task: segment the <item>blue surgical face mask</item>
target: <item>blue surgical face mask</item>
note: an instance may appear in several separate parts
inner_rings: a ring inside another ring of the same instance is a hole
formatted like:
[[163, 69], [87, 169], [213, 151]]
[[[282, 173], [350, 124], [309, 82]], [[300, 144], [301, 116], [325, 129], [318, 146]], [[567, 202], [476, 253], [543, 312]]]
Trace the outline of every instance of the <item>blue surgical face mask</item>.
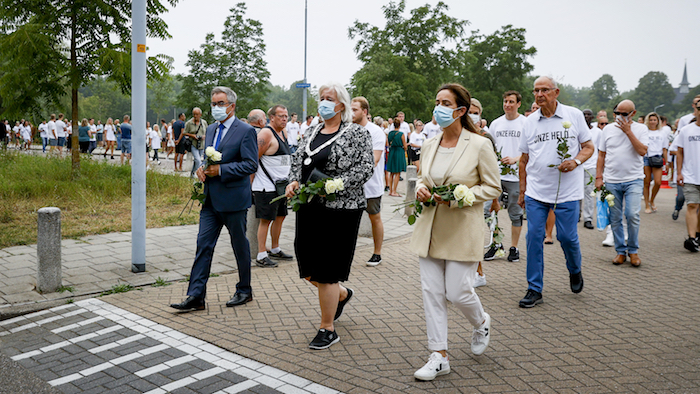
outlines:
[[228, 116], [227, 111], [226, 111], [228, 107], [224, 107], [214, 106], [211, 111], [213, 118], [218, 121], [222, 121], [226, 119]]
[[458, 109], [463, 107], [459, 107], [455, 109], [439, 105], [434, 108], [433, 114], [438, 124], [441, 128], [445, 128], [451, 125], [455, 121], [460, 118], [453, 118], [453, 112]]
[[318, 113], [324, 120], [328, 120], [334, 117], [339, 111], [337, 113], [335, 110], [336, 103], [326, 100], [322, 100], [318, 107]]

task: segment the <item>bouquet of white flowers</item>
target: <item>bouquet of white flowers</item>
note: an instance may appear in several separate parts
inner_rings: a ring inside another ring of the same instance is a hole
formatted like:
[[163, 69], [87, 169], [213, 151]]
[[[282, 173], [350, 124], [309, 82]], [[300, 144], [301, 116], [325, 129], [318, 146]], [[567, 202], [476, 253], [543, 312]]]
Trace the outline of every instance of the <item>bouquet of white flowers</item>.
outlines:
[[[472, 206], [475, 200], [475, 196], [471, 189], [465, 185], [459, 184], [458, 185], [450, 184], [449, 185], [445, 185], [433, 187], [431, 191], [431, 196], [437, 194], [444, 201], [456, 201], [460, 209], [464, 206]], [[393, 211], [396, 212], [407, 207], [412, 207], [414, 213], [408, 216], [408, 223], [412, 226], [422, 212], [423, 206], [436, 206], [437, 202], [431, 197], [429, 200], [423, 203], [419, 200], [409, 201], [395, 205], [397, 208]]]
[[[314, 196], [320, 196], [325, 198], [329, 201], [335, 201], [338, 191], [344, 190], [344, 183], [342, 178], [327, 178], [301, 185], [289, 202], [294, 212], [298, 211], [301, 205], [311, 202]], [[270, 203], [271, 204], [286, 197], [285, 195], [281, 195], [272, 200]]]
[[[205, 199], [204, 188], [204, 183], [198, 180], [193, 183], [190, 200], [187, 201], [185, 206], [181, 212], [180, 217], [183, 213], [189, 204], [191, 210], [195, 200], [203, 204]], [[211, 146], [205, 149], [205, 155], [202, 166], [206, 169], [208, 166], [218, 162], [222, 160], [222, 156], [221, 152], [217, 151], [214, 147]]]

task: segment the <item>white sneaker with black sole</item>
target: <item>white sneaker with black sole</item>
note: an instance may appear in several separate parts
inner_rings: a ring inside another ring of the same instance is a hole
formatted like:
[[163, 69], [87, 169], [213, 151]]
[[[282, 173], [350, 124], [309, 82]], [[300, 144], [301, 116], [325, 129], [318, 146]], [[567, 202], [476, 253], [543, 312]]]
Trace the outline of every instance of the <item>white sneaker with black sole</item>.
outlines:
[[489, 344], [490, 340], [490, 329], [491, 319], [489, 314], [485, 313], [486, 317], [484, 322], [481, 327], [475, 328], [473, 332], [472, 339], [471, 350], [474, 355], [480, 355], [484, 353]]
[[419, 380], [426, 381], [430, 381], [434, 379], [438, 376], [443, 375], [450, 373], [449, 361], [447, 357], [443, 357], [439, 352], [432, 352], [427, 363], [421, 368], [414, 373], [414, 377]]

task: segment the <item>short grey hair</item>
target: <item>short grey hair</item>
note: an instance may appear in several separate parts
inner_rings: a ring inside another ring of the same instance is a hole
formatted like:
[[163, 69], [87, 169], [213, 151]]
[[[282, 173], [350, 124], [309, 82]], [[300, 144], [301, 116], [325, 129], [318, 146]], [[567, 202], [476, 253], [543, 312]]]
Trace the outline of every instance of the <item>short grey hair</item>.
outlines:
[[[264, 119], [264, 112], [261, 110], [252, 110], [247, 119], [250, 125], [251, 124], [256, 124], [262, 119]], [[256, 112], [259, 111], [261, 112]]]
[[384, 121], [382, 117], [380, 116], [375, 116], [373, 120], [374, 124], [379, 125], [377, 126], [382, 126], [382, 125]]
[[337, 82], [329, 82], [320, 87], [318, 91], [319, 95], [324, 91], [330, 89], [334, 90], [339, 101], [339, 102], [344, 104], [345, 108], [341, 115], [341, 120], [344, 122], [352, 122], [351, 98], [347, 90], [344, 86]]
[[[556, 81], [553, 77], [549, 76], [539, 76], [535, 81], [535, 82], [539, 79], [543, 78], [549, 80], [551, 84], [552, 84], [554, 89], [558, 89], [558, 85]], [[534, 85], [534, 82], [533, 83]]]
[[211, 92], [211, 96], [216, 95], [214, 94], [222, 93], [226, 94], [227, 98], [227, 100], [231, 103], [236, 104], [237, 98], [237, 96], [235, 92], [231, 89], [227, 87], [219, 86], [213, 88]]
[[192, 113], [196, 112], [194, 111], [199, 111], [201, 115], [202, 111], [199, 107], [195, 107], [192, 109]]

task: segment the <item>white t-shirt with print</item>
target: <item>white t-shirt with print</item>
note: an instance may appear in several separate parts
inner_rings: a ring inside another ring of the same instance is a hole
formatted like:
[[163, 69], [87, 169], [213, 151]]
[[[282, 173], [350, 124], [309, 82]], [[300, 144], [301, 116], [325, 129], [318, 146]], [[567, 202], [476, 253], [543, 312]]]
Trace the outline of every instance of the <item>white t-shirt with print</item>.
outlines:
[[406, 123], [405, 121], [400, 124], [399, 130], [403, 133], [405, 137], [409, 137], [408, 136], [411, 131], [411, 130], [407, 122]]
[[47, 135], [49, 139], [56, 139], [57, 135], [57, 133], [55, 121], [49, 121], [47, 124]]
[[296, 122], [288, 122], [286, 126], [287, 133], [287, 137], [289, 146], [297, 146], [298, 142], [300, 127]]
[[[616, 123], [610, 123], [604, 128], [599, 148], [600, 152], [605, 152], [605, 161], [603, 179], [605, 183], [622, 183], [644, 178], [644, 171], [643, 156], [638, 154], [627, 136], [619, 127]], [[632, 122], [631, 127], [631, 131], [642, 144], [648, 146], [649, 142], [649, 132], [647, 127], [643, 124], [636, 122]]]
[[150, 140], [152, 150], [153, 149], [160, 149], [161, 142], [161, 138], [158, 132], [152, 129], [151, 128], [149, 132], [148, 130], [148, 137]]
[[[501, 152], [502, 157], [516, 157], [520, 155], [520, 141], [523, 128], [527, 118], [523, 115], [519, 115], [515, 120], [508, 120], [504, 114], [491, 123], [490, 133], [496, 142], [496, 149]], [[511, 182], [519, 182], [518, 171], [518, 163], [510, 166], [515, 169], [516, 174], [501, 175], [501, 180]]]
[[591, 157], [583, 163], [583, 168], [591, 174], [584, 174], [584, 180], [588, 179], [588, 176], [592, 176], [595, 180], [596, 175], [596, 171], [598, 158], [598, 149], [602, 135], [602, 129], [596, 126], [595, 126], [590, 129], [591, 133], [591, 139], [594, 145], [594, 151]]
[[421, 132], [422, 133], [418, 133], [414, 132], [410, 134], [409, 139], [409, 143], [412, 144], [419, 145], [417, 146], [422, 147], [422, 145], [426, 138], [426, 135]]
[[96, 141], [97, 133], [97, 126], [93, 124], [94, 125], [89, 125], [90, 129], [92, 133], [92, 136], [90, 137], [90, 141]]
[[[558, 103], [554, 115], [549, 118], [543, 116], [539, 110], [530, 115], [526, 120], [520, 142], [520, 151], [529, 155], [526, 169], [527, 175], [526, 196], [545, 203], [559, 203], [582, 200], [584, 193], [583, 175], [584, 171], [581, 166], [576, 167], [573, 171], [561, 174], [557, 167], [549, 167], [550, 164], [560, 165], [561, 161], [558, 156], [558, 137], [566, 139], [571, 160], [581, 151], [581, 144], [591, 140], [591, 133], [585, 121], [582, 111], [569, 106]], [[563, 126], [564, 121], [571, 122], [572, 126], [566, 132]]]
[[668, 145], [669, 137], [667, 133], [664, 129], [659, 130], [649, 130], [648, 134], [649, 142], [646, 157], [661, 155], [663, 154], [663, 149], [667, 149]]
[[56, 130], [56, 134], [58, 138], [65, 138], [66, 136], [66, 130], [65, 132], [66, 127], [66, 123], [61, 120], [56, 120], [55, 123]]
[[40, 132], [40, 137], [42, 138], [46, 138], [49, 136], [47, 135], [48, 125], [45, 123], [43, 123], [39, 125], [38, 128]]
[[384, 170], [386, 135], [382, 129], [374, 123], [368, 122], [365, 127], [370, 133], [372, 140], [372, 147], [373, 151], [381, 151], [382, 153], [380, 159], [374, 169], [372, 177], [364, 184], [365, 196], [367, 198], [375, 198], [383, 195], [385, 186], [384, 181]]
[[434, 137], [439, 133], [441, 132], [441, 128], [438, 124], [434, 124], [432, 121], [426, 124], [425, 125], [423, 131], [426, 135], [426, 139], [429, 139]]
[[690, 123], [694, 116], [694, 113], [690, 113], [683, 116], [679, 119], [678, 129], [679, 131], [683, 129], [686, 125], [690, 124]]
[[680, 148], [683, 148], [683, 158], [682, 173], [685, 183], [696, 185], [700, 185], [700, 127], [695, 123], [691, 123], [682, 128], [674, 142], [677, 141], [676, 145]]

